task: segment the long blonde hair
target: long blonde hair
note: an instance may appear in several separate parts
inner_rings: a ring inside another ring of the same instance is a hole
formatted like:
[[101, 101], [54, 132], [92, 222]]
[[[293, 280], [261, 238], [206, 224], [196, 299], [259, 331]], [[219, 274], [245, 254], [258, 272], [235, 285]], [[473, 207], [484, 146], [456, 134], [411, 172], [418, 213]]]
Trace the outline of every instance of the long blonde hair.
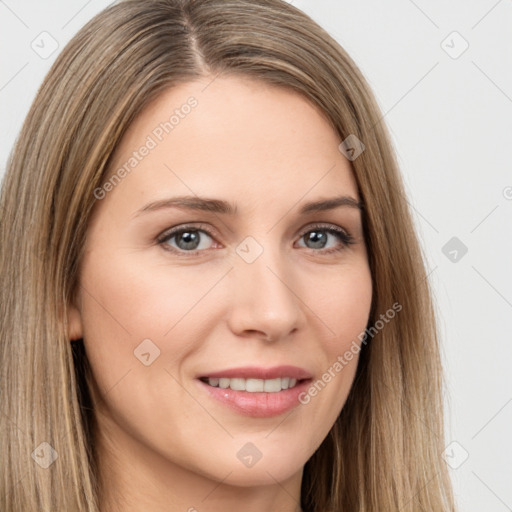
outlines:
[[[352, 133], [364, 143], [365, 150], [351, 162], [363, 205], [363, 220], [374, 289], [369, 326], [394, 303], [399, 303], [403, 310], [364, 345], [351, 393], [332, 430], [304, 468], [301, 503], [305, 512], [455, 511], [449, 478], [443, 461], [442, 380], [435, 315], [423, 255], [414, 230], [392, 146], [378, 106], [362, 74], [340, 45], [304, 13], [281, 0], [126, 0], [107, 8], [82, 28], [61, 53], [45, 79], [30, 110], [10, 158], [0, 197], [1, 336], [0, 341], [0, 418], [1, 444], [0, 509], [5, 512], [60, 511], [99, 512], [101, 486], [96, 477], [97, 459], [92, 435], [94, 418], [89, 392], [91, 382], [86, 354], [78, 343], [72, 345], [67, 335], [67, 308], [76, 299], [77, 277], [90, 213], [95, 201], [94, 191], [108, 175], [111, 155], [132, 121], [153, 98], [174, 85], [204, 76], [238, 74], [298, 91], [323, 111], [342, 141]], [[38, 456], [57, 460], [48, 467], [35, 463]]]

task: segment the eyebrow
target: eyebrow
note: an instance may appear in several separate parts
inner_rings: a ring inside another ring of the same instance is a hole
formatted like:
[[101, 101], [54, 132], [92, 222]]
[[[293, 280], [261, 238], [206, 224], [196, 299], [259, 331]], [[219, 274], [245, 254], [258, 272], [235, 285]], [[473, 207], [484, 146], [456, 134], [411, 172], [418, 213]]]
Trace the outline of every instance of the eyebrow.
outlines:
[[[204, 211], [233, 216], [238, 213], [238, 209], [237, 205], [223, 200], [193, 196], [181, 196], [179, 197], [169, 198], [156, 201], [149, 203], [144, 206], [133, 215], [133, 218], [145, 213], [165, 209], [176, 208], [180, 209]], [[362, 210], [363, 206], [361, 202], [350, 196], [344, 195], [306, 203], [302, 205], [299, 211], [299, 215], [330, 210], [340, 207], [347, 207]]]

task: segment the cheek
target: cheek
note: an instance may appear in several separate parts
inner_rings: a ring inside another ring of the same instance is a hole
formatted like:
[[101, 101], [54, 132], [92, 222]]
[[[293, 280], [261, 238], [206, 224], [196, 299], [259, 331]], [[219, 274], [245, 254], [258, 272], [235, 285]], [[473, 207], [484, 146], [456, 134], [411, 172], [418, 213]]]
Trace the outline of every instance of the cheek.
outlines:
[[358, 337], [366, 328], [370, 312], [373, 290], [370, 269], [366, 263], [362, 263], [358, 266], [354, 266], [347, 270], [339, 272], [325, 283], [315, 301], [319, 316], [329, 328], [329, 333], [333, 336], [325, 342], [326, 353], [330, 355], [331, 359], [347, 349], [354, 340], [358, 341]]
[[177, 342], [183, 338], [175, 334], [187, 328], [187, 343], [180, 343], [192, 349], [190, 340], [199, 339], [203, 327], [202, 322], [197, 322], [198, 305], [216, 283], [220, 271], [211, 276], [198, 272], [191, 267], [168, 267], [136, 259], [132, 255], [108, 254], [96, 254], [85, 261], [83, 267], [82, 314], [85, 338], [91, 341], [91, 352], [101, 353], [101, 360], [114, 359], [114, 367], [133, 360], [133, 352], [143, 340], [150, 339], [162, 352], [161, 356], [169, 353], [175, 357], [182, 347]]
[[84, 260], [82, 276], [82, 302], [81, 306], [84, 340], [93, 375], [99, 390], [106, 398], [105, 403], [109, 414], [122, 429], [145, 444], [157, 446], [159, 442], [172, 447], [179, 444], [180, 439], [176, 432], [168, 435], [163, 426], [170, 424], [178, 425], [190, 421], [192, 426], [196, 417], [204, 418], [205, 413], [182, 387], [182, 363], [192, 353], [198, 350], [211, 329], [205, 309], [212, 301], [201, 301], [218, 280], [218, 272], [211, 276], [186, 268], [155, 266], [132, 259], [129, 265], [127, 256], [99, 254]]
[[359, 267], [354, 266], [348, 272], [338, 272], [335, 277], [324, 283], [323, 293], [317, 297], [318, 309], [314, 309], [329, 328], [328, 332], [332, 335], [322, 338], [322, 356], [321, 373], [300, 399], [302, 404], [315, 409], [315, 416], [322, 419], [316, 438], [318, 442], [325, 436], [341, 410], [345, 402], [355, 377], [363, 335], [368, 323], [372, 298], [372, 281], [369, 266], [362, 263]]

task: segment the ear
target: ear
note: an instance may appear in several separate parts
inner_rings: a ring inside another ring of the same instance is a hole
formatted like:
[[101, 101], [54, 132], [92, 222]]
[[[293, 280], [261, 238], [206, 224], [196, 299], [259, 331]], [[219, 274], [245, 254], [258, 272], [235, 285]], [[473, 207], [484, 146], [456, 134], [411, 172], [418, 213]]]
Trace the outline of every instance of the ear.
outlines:
[[69, 305], [67, 313], [68, 331], [68, 340], [77, 340], [83, 338], [83, 330], [81, 314], [79, 308], [75, 304], [75, 300]]

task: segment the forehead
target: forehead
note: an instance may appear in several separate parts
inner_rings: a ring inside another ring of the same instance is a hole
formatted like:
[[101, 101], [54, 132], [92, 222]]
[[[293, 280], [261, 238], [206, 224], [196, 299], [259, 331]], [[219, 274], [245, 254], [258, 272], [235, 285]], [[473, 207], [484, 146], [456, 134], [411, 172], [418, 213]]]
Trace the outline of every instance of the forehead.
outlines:
[[108, 200], [122, 199], [135, 206], [147, 199], [182, 193], [223, 197], [230, 201], [261, 205], [263, 199], [267, 199], [269, 206], [275, 202], [296, 202], [306, 195], [332, 195], [337, 192], [358, 198], [357, 187], [350, 164], [338, 149], [340, 139], [323, 113], [303, 96], [292, 90], [243, 77], [206, 77], [199, 80], [180, 84], [164, 92], [146, 108], [130, 126], [117, 149], [110, 170], [111, 175], [124, 168], [122, 181], [109, 195]]

